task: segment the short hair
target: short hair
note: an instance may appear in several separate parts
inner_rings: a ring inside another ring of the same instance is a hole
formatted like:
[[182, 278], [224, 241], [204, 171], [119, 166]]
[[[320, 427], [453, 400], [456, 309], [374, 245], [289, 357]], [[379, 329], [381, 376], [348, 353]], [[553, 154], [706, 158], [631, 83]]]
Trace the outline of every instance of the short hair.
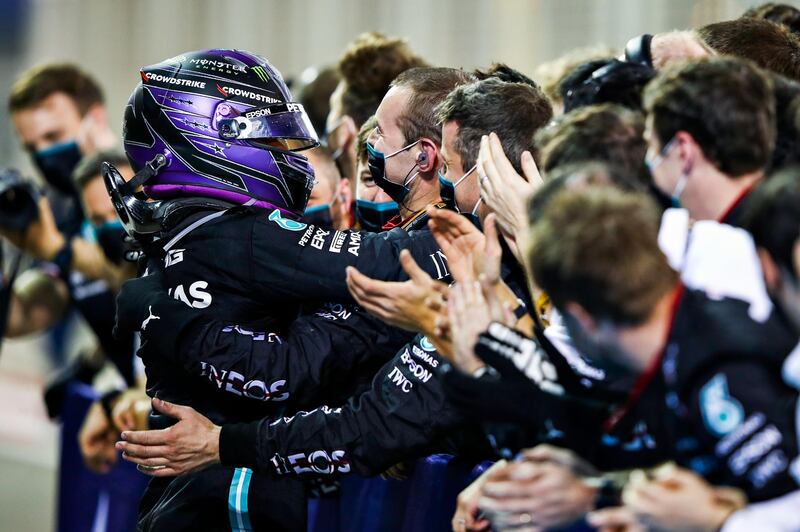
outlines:
[[775, 144], [769, 167], [771, 172], [787, 166], [800, 165], [800, 83], [788, 79], [776, 74], [771, 74], [775, 99], [776, 131], [776, 137]]
[[357, 161], [367, 161], [367, 150], [366, 146], [370, 134], [377, 126], [377, 119], [375, 115], [373, 115], [366, 120], [359, 130], [356, 141], [356, 149]]
[[106, 150], [82, 157], [72, 174], [72, 178], [75, 185], [78, 190], [82, 189], [92, 180], [96, 177], [101, 175], [102, 163], [107, 162], [116, 167], [123, 166], [130, 166], [130, 163], [124, 152], [116, 150]]
[[793, 254], [795, 244], [800, 237], [800, 167], [796, 166], [784, 169], [771, 176], [753, 190], [749, 197], [743, 218], [744, 222], [743, 226], [750, 232], [757, 246], [765, 249], [777, 264], [787, 269], [797, 279], [799, 273], [794, 269]]
[[563, 311], [569, 302], [580, 304], [595, 320], [607, 319], [618, 325], [638, 325], [645, 321], [658, 301], [678, 281], [678, 275], [669, 265], [658, 245], [659, 212], [648, 195], [625, 192], [608, 186], [597, 186], [574, 190], [566, 189], [556, 194], [547, 204], [542, 215], [530, 229], [531, 243], [526, 253], [535, 283], [546, 292], [556, 307]]
[[536, 223], [540, 217], [546, 205], [555, 194], [565, 189], [572, 190], [597, 186], [611, 186], [627, 192], [646, 193], [648, 188], [637, 178], [627, 175], [624, 170], [602, 161], [587, 161], [578, 163], [570, 163], [559, 166], [545, 176], [544, 184], [528, 199], [528, 220], [530, 224]]
[[733, 178], [765, 168], [771, 157], [775, 141], [775, 107], [772, 83], [766, 73], [749, 61], [727, 57], [706, 59], [681, 64], [665, 69], [645, 88], [644, 101], [645, 109], [652, 118], [653, 129], [662, 143], [666, 143], [680, 131], [688, 132], [701, 148], [704, 155], [722, 172]]
[[482, 136], [494, 132], [498, 135], [507, 156], [518, 173], [522, 173], [520, 159], [523, 152], [527, 150], [536, 157], [534, 138], [535, 133], [552, 119], [552, 108], [546, 96], [538, 86], [520, 82], [505, 82], [493, 77], [461, 86], [454, 89], [437, 108], [437, 115], [439, 124], [455, 120], [459, 127], [455, 148], [465, 169], [471, 168], [476, 163]]
[[323, 146], [319, 146], [310, 150], [306, 153], [313, 168], [315, 177], [325, 179], [329, 183], [334, 194], [342, 177], [340, 172], [328, 148]]
[[721, 55], [729, 55], [750, 60], [765, 69], [775, 72], [791, 79], [800, 81], [800, 40], [786, 27], [768, 20], [745, 17], [738, 19], [710, 24], [696, 30], [699, 37], [706, 45]]
[[490, 78], [495, 78], [505, 82], [516, 83], [522, 83], [527, 84], [539, 89], [539, 85], [532, 79], [521, 72], [511, 67], [504, 63], [494, 62], [486, 69], [476, 69], [472, 72], [478, 81]]
[[633, 177], [644, 183], [650, 182], [650, 176], [645, 163], [647, 144], [643, 137], [644, 121], [641, 114], [616, 104], [601, 104], [578, 108], [554, 120], [552, 124], [537, 133], [536, 142], [541, 154], [541, 169], [546, 174], [565, 164], [592, 161], [602, 161], [620, 169], [625, 174]]
[[436, 114], [438, 105], [457, 87], [475, 80], [474, 76], [460, 69], [445, 67], [420, 67], [406, 70], [392, 82], [392, 87], [408, 88], [411, 92], [408, 104], [398, 118], [398, 125], [407, 143], [418, 139], [427, 138], [441, 146], [441, 129]]
[[389, 37], [377, 32], [369, 32], [361, 35], [348, 46], [336, 67], [344, 84], [343, 101], [343, 113], [351, 117], [358, 128], [374, 113], [388, 90], [392, 81], [401, 73], [410, 68], [426, 66], [427, 62], [413, 52], [405, 40]]
[[339, 82], [340, 78], [336, 67], [328, 66], [319, 71], [313, 79], [302, 87], [298, 94], [298, 100], [303, 106], [318, 136], [322, 136], [326, 129], [326, 122], [330, 109], [330, 96], [335, 90]]
[[9, 112], [13, 113], [35, 107], [48, 97], [56, 93], [64, 93], [74, 101], [81, 115], [85, 115], [93, 105], [104, 103], [104, 96], [101, 88], [94, 78], [74, 64], [62, 63], [55, 63], [35, 67], [25, 72], [16, 80], [12, 86], [8, 101]]
[[796, 34], [800, 33], [800, 10], [787, 4], [781, 4], [768, 2], [748, 9], [741, 17], [746, 17], [767, 20], [785, 26], [791, 31]]

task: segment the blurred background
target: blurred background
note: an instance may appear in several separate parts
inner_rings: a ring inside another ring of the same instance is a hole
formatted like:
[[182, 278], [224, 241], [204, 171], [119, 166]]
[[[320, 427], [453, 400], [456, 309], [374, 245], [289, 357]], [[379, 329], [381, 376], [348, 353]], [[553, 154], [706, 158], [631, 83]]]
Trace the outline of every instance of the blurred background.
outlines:
[[[574, 48], [602, 44], [620, 49], [631, 36], [687, 28], [738, 17], [757, 1], [729, 0], [291, 0], [0, 0], [0, 101], [0, 163], [33, 174], [30, 162], [14, 138], [5, 103], [12, 81], [25, 70], [37, 64], [54, 61], [74, 61], [94, 75], [103, 86], [114, 129], [120, 131], [123, 106], [139, 78], [137, 69], [189, 50], [214, 47], [241, 48], [266, 56], [287, 78], [298, 78], [307, 67], [334, 64], [347, 44], [362, 32], [374, 30], [408, 39], [413, 49], [434, 64], [475, 68], [499, 59], [535, 77], [536, 66]], [[4, 341], [0, 357], [0, 530], [54, 531], [59, 439], [59, 427], [48, 420], [41, 399], [42, 384], [55, 367], [46, 354], [44, 338]], [[70, 351], [77, 351], [87, 337], [78, 322], [73, 332]]]

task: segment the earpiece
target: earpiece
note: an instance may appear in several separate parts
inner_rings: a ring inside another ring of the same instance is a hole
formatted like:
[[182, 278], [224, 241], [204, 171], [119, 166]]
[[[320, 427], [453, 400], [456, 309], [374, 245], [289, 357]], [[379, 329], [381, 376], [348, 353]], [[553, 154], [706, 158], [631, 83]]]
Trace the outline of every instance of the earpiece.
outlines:
[[424, 152], [422, 152], [418, 155], [417, 160], [418, 164], [423, 164], [427, 162], [428, 158], [426, 153]]

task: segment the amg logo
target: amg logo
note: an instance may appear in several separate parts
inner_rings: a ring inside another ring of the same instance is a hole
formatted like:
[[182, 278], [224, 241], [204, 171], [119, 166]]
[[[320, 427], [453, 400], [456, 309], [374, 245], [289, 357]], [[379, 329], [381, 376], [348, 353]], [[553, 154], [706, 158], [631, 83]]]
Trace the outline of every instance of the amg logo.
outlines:
[[351, 232], [348, 247], [348, 252], [355, 256], [359, 256], [359, 252], [361, 244], [361, 239], [362, 237], [360, 233], [356, 232]]
[[201, 361], [201, 377], [205, 377], [219, 389], [239, 396], [264, 402], [271, 401], [284, 401], [289, 398], [289, 394], [286, 390], [286, 380], [276, 380], [268, 385], [264, 381], [255, 379], [251, 380], [245, 380], [245, 376], [232, 370], [219, 370], [210, 363]]

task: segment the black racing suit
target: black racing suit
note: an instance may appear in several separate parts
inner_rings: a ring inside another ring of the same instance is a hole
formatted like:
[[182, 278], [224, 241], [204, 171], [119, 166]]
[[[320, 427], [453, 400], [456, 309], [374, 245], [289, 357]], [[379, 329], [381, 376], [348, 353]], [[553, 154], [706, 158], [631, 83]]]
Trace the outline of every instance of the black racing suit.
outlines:
[[675, 316], [663, 354], [649, 372], [640, 377], [638, 392], [631, 395], [626, 405], [608, 420], [608, 437], [649, 419], [658, 434], [659, 445], [664, 457], [696, 471], [713, 484], [737, 487], [745, 491], [751, 501], [765, 500], [796, 490], [800, 481], [800, 463], [798, 443], [798, 393], [782, 381], [781, 365], [796, 343], [796, 338], [780, 314], [775, 313], [764, 323], [756, 323], [747, 314], [747, 303], [731, 299], [713, 300], [702, 292], [686, 290], [677, 296]]
[[[279, 212], [237, 207], [226, 212], [196, 212], [163, 236], [165, 255], [163, 259], [164, 275], [171, 296], [209, 316], [226, 319], [237, 337], [242, 331], [255, 332], [252, 341], [277, 342], [298, 314], [298, 301], [350, 300], [345, 282], [345, 267], [352, 265], [368, 276], [389, 281], [406, 278], [397, 258], [401, 249], [408, 248], [418, 263], [436, 278], [447, 276], [446, 261], [428, 232], [397, 229], [382, 234], [328, 230], [281, 218]], [[245, 477], [241, 470], [218, 466], [172, 481], [180, 486], [161, 496], [172, 479], [152, 482], [142, 502], [140, 527], [148, 529], [200, 526], [211, 528], [228, 526], [224, 503], [232, 483], [246, 479], [250, 486], [260, 486], [259, 490], [250, 489], [248, 517], [255, 528], [296, 528], [304, 520], [305, 502], [302, 484], [282, 481], [275, 490], [258, 473]], [[266, 415], [278, 415], [293, 402], [292, 391], [303, 393], [283, 378], [246, 380], [241, 372], [216, 367], [209, 359], [198, 373], [186, 373], [186, 367], [171, 357], [164, 357], [146, 340], [139, 351], [145, 363], [149, 395], [193, 407], [218, 424], [259, 419]], [[304, 360], [284, 357], [285, 364], [299, 375], [308, 370]], [[150, 308], [142, 323], [142, 328], [166, 318]], [[190, 513], [185, 503], [173, 503], [176, 491], [193, 506]], [[331, 334], [330, 341], [342, 343], [344, 336], [340, 326], [339, 336]], [[282, 499], [279, 511], [269, 498], [273, 495]], [[363, 339], [380, 346], [374, 335]], [[309, 324], [299, 324], [294, 332], [302, 332]], [[230, 352], [227, 360], [235, 360], [236, 352]], [[213, 497], [215, 504], [204, 503]], [[243, 515], [238, 505], [237, 517]], [[184, 229], [195, 226], [185, 235]]]
[[[569, 368], [551, 346], [543, 350], [548, 340], [539, 334], [536, 342], [495, 323], [480, 339], [476, 350], [488, 363], [499, 368], [503, 378], [496, 382], [477, 382], [473, 379], [449, 377], [447, 390], [453, 400], [466, 407], [479, 419], [513, 420], [528, 425], [539, 440], [570, 448], [602, 470], [648, 467], [671, 459], [698, 472], [714, 484], [740, 486], [753, 501], [773, 497], [793, 490], [800, 479], [798, 453], [797, 392], [782, 382], [781, 365], [796, 344], [796, 337], [778, 311], [763, 323], [750, 319], [747, 302], [731, 299], [713, 300], [700, 291], [686, 290], [679, 301], [664, 353], [649, 373], [626, 384], [633, 392], [622, 398], [617, 392], [626, 380], [601, 381]], [[496, 397], [490, 408], [480, 409], [479, 402], [488, 397]]]
[[[442, 385], [441, 372], [446, 363], [426, 337], [418, 334], [412, 342], [402, 348], [375, 376], [369, 389], [351, 398], [341, 406], [326, 406], [280, 418], [266, 418], [258, 422], [224, 425], [220, 438], [220, 455], [222, 463], [249, 467], [274, 475], [335, 475], [354, 471], [366, 476], [374, 475], [401, 461], [425, 455], [433, 451], [469, 451], [485, 458], [491, 452], [479, 426], [475, 425], [472, 418], [450, 401]], [[524, 276], [518, 267], [510, 267], [508, 261], [503, 269], [504, 279], [525, 304], [527, 299]]]

